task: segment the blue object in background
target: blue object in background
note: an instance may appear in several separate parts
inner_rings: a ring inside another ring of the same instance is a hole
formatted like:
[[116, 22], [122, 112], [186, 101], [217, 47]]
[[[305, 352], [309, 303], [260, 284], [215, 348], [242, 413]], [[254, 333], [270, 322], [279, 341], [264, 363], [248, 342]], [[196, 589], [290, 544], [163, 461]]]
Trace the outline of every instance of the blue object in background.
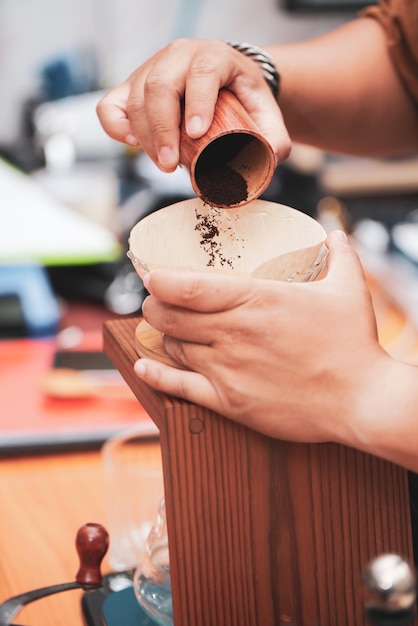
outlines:
[[132, 587], [120, 591], [109, 595], [105, 600], [103, 606], [103, 612], [104, 622], [106, 626], [155, 626], [155, 622], [148, 617], [138, 604]]
[[97, 91], [100, 87], [98, 73], [98, 65], [96, 55], [93, 49], [75, 49], [65, 51], [46, 62], [40, 70], [41, 88], [42, 92], [40, 97], [49, 101], [53, 101], [67, 97]]
[[24, 325], [23, 334], [28, 337], [44, 337], [56, 334], [59, 328], [60, 316], [60, 309], [56, 298], [52, 290], [47, 273], [44, 267], [36, 264], [23, 264], [19, 265], [8, 265], [0, 266], [0, 308], [3, 299], [14, 297], [18, 298], [21, 317]]

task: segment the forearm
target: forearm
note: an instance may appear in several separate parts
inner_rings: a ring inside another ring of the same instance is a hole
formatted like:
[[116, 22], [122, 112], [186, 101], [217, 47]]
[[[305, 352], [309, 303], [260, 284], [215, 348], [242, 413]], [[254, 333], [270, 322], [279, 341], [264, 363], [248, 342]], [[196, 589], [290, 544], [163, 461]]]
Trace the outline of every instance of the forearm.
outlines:
[[385, 35], [381, 27], [374, 19], [360, 17], [336, 30], [308, 42], [266, 48], [280, 70], [281, 78], [280, 106], [288, 130], [293, 141], [314, 145], [322, 149], [333, 152], [373, 156], [412, 153], [418, 152], [418, 112], [396, 73], [388, 53]]
[[413, 471], [418, 472], [418, 367], [397, 362], [385, 356], [376, 370], [370, 369], [367, 377], [363, 382], [363, 387], [359, 387], [348, 413], [352, 414], [345, 423], [347, 428], [346, 435], [346, 442], [351, 446], [406, 467]]

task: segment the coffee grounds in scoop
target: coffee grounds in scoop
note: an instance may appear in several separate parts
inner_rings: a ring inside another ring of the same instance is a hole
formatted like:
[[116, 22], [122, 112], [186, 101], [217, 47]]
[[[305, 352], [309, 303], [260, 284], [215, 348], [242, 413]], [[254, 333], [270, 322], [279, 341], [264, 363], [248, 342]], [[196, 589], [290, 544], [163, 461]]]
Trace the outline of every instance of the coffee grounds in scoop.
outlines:
[[199, 190], [199, 194], [202, 200], [212, 206], [225, 207], [230, 207], [238, 205], [248, 200], [248, 190], [247, 181], [234, 165], [235, 162], [253, 139], [246, 134], [240, 132], [225, 135], [212, 142], [202, 152], [195, 165], [195, 180]]
[[246, 200], [248, 196], [247, 182], [240, 174], [227, 165], [219, 166], [215, 165], [209, 169], [200, 172], [198, 183], [202, 199], [211, 204], [221, 206], [230, 206], [237, 205]]

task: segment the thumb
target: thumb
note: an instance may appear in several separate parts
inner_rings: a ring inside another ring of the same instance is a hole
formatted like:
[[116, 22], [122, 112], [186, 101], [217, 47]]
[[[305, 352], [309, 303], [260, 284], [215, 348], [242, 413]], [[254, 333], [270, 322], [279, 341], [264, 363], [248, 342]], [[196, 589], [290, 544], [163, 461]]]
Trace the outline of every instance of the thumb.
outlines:
[[337, 280], [346, 285], [352, 283], [355, 277], [364, 279], [364, 272], [358, 254], [348, 242], [346, 234], [343, 231], [337, 230], [329, 233], [326, 242], [329, 251], [328, 262], [328, 277], [333, 280]]

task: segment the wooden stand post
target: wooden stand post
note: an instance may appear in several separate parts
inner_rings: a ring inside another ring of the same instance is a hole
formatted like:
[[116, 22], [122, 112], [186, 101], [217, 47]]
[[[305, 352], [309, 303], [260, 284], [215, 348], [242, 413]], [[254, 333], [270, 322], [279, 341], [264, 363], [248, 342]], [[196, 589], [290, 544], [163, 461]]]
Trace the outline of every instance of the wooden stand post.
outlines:
[[137, 356], [134, 345], [135, 330], [139, 320], [133, 318], [105, 323], [105, 350], [160, 430], [166, 500], [175, 626], [365, 626], [361, 580], [361, 572], [369, 560], [384, 552], [396, 552], [412, 560], [412, 551], [407, 474], [402, 468], [348, 448], [332, 444], [297, 444], [270, 439], [203, 408], [156, 392], [140, 381], [132, 370]]

